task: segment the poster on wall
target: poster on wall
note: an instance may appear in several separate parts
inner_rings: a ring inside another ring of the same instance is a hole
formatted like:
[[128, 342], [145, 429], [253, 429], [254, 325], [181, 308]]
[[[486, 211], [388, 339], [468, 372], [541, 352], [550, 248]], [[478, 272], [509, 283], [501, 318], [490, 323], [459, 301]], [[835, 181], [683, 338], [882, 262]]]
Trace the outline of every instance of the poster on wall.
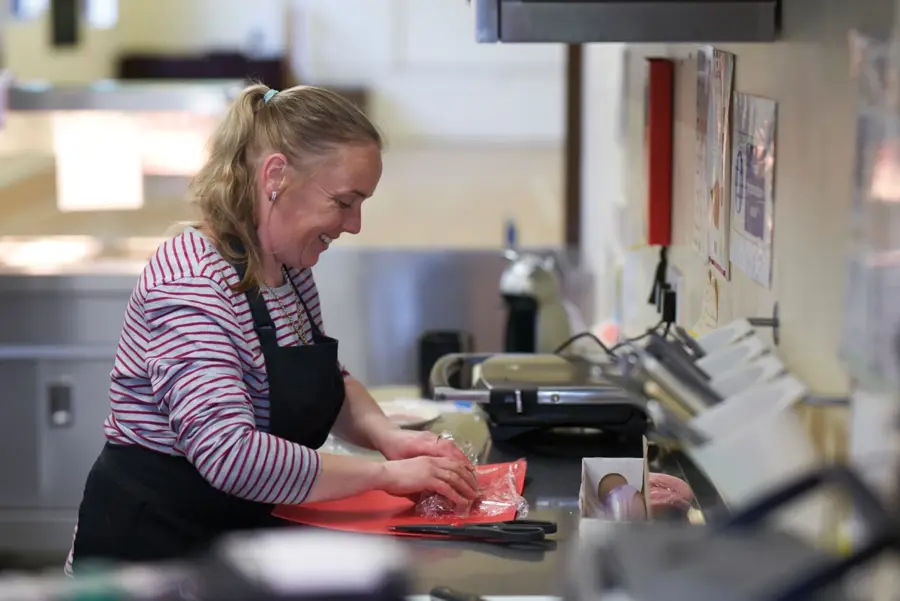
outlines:
[[707, 133], [709, 110], [710, 78], [710, 63], [706, 51], [700, 50], [697, 56], [697, 73], [695, 139], [694, 147], [695, 151], [695, 163], [693, 209], [692, 248], [705, 259], [707, 255], [706, 245], [707, 239], [708, 204], [709, 198], [707, 184]]
[[705, 50], [710, 66], [709, 100], [707, 124], [706, 159], [706, 189], [708, 196], [707, 223], [707, 251], [710, 262], [726, 279], [730, 277], [729, 244], [730, 201], [731, 189], [730, 183], [731, 165], [731, 106], [734, 70], [734, 55], [711, 48]]
[[777, 115], [777, 103], [772, 100], [736, 92], [733, 97], [733, 128], [732, 145], [730, 262], [743, 271], [753, 280], [766, 288], [771, 288], [771, 275], [774, 222], [774, 198], [775, 138]]

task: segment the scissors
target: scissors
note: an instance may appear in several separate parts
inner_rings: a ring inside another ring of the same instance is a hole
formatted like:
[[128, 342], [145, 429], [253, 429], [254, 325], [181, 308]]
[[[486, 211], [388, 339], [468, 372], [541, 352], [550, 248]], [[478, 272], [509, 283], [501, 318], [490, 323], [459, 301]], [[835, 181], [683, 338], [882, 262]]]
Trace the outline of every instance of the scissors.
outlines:
[[475, 523], [456, 526], [437, 524], [429, 524], [398, 526], [391, 528], [392, 532], [415, 534], [422, 534], [469, 540], [513, 544], [543, 541], [548, 534], [557, 533], [557, 524], [553, 522], [536, 520], [510, 520], [501, 522]]

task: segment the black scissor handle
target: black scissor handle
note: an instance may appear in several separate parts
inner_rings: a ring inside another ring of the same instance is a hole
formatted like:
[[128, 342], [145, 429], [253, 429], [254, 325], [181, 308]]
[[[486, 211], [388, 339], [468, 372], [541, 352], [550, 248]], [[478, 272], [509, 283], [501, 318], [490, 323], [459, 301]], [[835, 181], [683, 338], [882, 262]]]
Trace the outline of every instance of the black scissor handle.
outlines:
[[539, 527], [497, 523], [486, 523], [461, 526], [448, 526], [435, 524], [412, 526], [398, 526], [391, 529], [396, 532], [422, 534], [474, 541], [485, 541], [503, 543], [525, 543], [545, 540], [545, 531]]
[[555, 534], [558, 530], [558, 526], [556, 522], [549, 521], [522, 519], [511, 520], [495, 523], [498, 525], [522, 526], [534, 528], [540, 528], [544, 534]]
[[484, 601], [484, 598], [478, 595], [455, 589], [448, 587], [434, 587], [429, 594], [432, 599], [438, 601]]
[[456, 526], [441, 525], [435, 524], [426, 524], [422, 525], [404, 525], [391, 527], [391, 530], [395, 532], [425, 534], [449, 536], [458, 531], [460, 527]]
[[458, 533], [451, 533], [451, 536], [459, 536], [474, 540], [491, 541], [507, 543], [520, 543], [540, 541], [545, 539], [545, 532], [540, 527], [509, 524], [491, 525], [487, 524], [460, 527]]

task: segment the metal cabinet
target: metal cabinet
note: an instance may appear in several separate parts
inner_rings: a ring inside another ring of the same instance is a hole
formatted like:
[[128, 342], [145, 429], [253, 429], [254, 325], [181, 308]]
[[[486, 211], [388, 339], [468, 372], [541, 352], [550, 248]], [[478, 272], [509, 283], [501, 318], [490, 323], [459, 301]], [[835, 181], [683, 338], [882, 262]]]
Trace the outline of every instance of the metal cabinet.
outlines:
[[[0, 552], [50, 552], [62, 555], [68, 550], [86, 476], [104, 442], [102, 424], [109, 410], [108, 386], [125, 310], [138, 274], [123, 273], [37, 276], [0, 273]], [[396, 251], [348, 248], [326, 252], [316, 271], [328, 332], [341, 340], [341, 358], [356, 375], [372, 386], [416, 382], [416, 342], [423, 331], [450, 329], [475, 333], [478, 350], [493, 351], [502, 348], [503, 309], [496, 286], [506, 261], [500, 253], [488, 251]]]
[[38, 362], [37, 377], [37, 396], [42, 406], [38, 413], [38, 430], [40, 434], [40, 508], [76, 508], [80, 502], [86, 475], [104, 443], [103, 423], [109, 412], [109, 376], [115, 354], [103, 357], [89, 356], [82, 359], [45, 360]]
[[39, 430], [37, 413], [39, 409], [34, 397], [37, 369], [37, 364], [17, 359], [0, 360], [0, 381], [2, 385], [0, 392], [0, 474], [0, 508], [23, 508], [36, 506], [40, 498], [40, 459], [38, 451]]
[[69, 545], [86, 477], [104, 442], [103, 423], [109, 411], [108, 388], [115, 348], [22, 348], [0, 347], [0, 380], [4, 383], [0, 398], [0, 466], [0, 552], [61, 552]]
[[134, 277], [31, 277], [4, 275], [0, 279], [0, 553], [64, 553], [68, 550], [86, 476], [104, 442], [103, 423], [109, 411], [108, 388], [124, 312], [134, 281]]

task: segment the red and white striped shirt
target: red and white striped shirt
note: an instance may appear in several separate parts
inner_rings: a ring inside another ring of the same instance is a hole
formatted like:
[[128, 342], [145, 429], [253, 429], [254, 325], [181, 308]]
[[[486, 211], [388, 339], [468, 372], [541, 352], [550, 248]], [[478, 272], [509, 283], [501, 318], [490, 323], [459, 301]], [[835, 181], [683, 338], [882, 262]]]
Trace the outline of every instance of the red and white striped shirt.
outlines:
[[[321, 463], [316, 451], [269, 434], [268, 386], [264, 361], [246, 295], [230, 288], [240, 280], [235, 270], [200, 232], [191, 228], [162, 244], [145, 268], [128, 303], [113, 370], [110, 389], [111, 412], [104, 425], [107, 439], [116, 444], [136, 444], [161, 453], [186, 457], [215, 488], [254, 502], [296, 504], [306, 499], [318, 475]], [[281, 346], [303, 345], [291, 320], [298, 318], [306, 338], [312, 340], [311, 327], [288, 281], [278, 289], [261, 288]], [[311, 270], [290, 270], [291, 277], [320, 330], [324, 332], [318, 294]], [[285, 309], [299, 312], [286, 316]]]

